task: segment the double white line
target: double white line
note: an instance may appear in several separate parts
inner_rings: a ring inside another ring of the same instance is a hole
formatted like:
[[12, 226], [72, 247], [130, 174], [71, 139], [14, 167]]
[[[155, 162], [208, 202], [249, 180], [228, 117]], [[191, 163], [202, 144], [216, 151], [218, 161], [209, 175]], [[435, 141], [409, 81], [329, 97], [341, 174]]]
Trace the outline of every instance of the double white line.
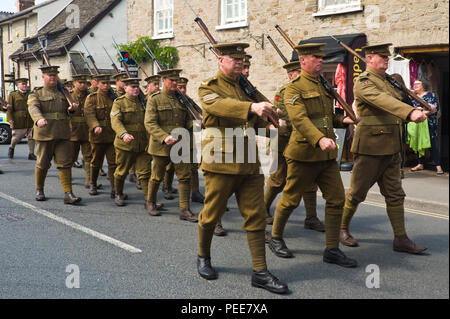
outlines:
[[36, 207], [32, 205], [8, 195], [0, 192], [0, 197], [29, 209], [41, 215], [60, 223], [87, 234], [120, 248], [132, 253], [142, 253], [142, 250], [127, 244], [108, 236], [88, 228], [83, 226], [61, 217], [55, 215], [45, 210]]

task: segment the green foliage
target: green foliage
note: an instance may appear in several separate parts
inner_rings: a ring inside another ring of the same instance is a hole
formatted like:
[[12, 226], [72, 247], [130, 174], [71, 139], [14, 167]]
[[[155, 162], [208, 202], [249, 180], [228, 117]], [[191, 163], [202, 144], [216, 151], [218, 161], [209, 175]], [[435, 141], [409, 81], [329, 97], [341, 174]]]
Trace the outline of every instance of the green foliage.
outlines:
[[[158, 41], [154, 40], [147, 36], [140, 38], [134, 42], [126, 44], [119, 44], [120, 51], [126, 51], [130, 53], [132, 59], [134, 60], [139, 64], [145, 62], [151, 61], [150, 55], [146, 52], [146, 48], [145, 44], [147, 45], [156, 57], [165, 68], [174, 68], [179, 60], [178, 50], [174, 47], [166, 46], [168, 47], [160, 47]], [[120, 63], [120, 57], [117, 53], [117, 57]]]

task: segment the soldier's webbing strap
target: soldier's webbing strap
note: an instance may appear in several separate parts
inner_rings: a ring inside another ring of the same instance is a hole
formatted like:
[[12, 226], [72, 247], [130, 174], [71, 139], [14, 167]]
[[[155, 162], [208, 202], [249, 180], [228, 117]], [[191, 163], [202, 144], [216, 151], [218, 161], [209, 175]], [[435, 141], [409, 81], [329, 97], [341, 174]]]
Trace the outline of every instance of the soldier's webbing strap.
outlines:
[[74, 123], [86, 123], [86, 121], [84, 117], [82, 116], [72, 116], [71, 118], [71, 122]]
[[111, 121], [109, 120], [101, 120], [103, 121], [98, 121], [99, 125], [100, 126], [104, 127], [111, 126]]
[[44, 113], [43, 116], [46, 120], [64, 120], [68, 119], [68, 115], [64, 113], [54, 112], [56, 113]]
[[318, 128], [333, 128], [333, 124], [332, 119], [327, 116], [324, 116], [326, 117], [310, 119], [311, 122]]
[[364, 116], [360, 118], [360, 122], [357, 124], [362, 126], [381, 125], [398, 125], [402, 124], [402, 120], [399, 118], [395, 116], [388, 114], [390, 115], [369, 116]]

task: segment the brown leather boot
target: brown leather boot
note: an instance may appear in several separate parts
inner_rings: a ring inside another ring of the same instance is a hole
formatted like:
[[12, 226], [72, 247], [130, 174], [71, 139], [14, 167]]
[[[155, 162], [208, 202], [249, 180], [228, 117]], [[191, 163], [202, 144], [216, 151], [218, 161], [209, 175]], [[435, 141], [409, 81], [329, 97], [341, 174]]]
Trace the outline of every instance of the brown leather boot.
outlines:
[[212, 233], [216, 236], [226, 236], [227, 234], [227, 233], [223, 227], [219, 222], [218, 225], [217, 223], [214, 229], [214, 233]]
[[154, 216], [161, 216], [161, 214], [157, 207], [156, 203], [154, 203], [150, 201], [146, 200], [145, 203], [145, 208], [149, 214], [149, 215]]
[[189, 210], [180, 210], [180, 214], [179, 216], [180, 220], [185, 220], [191, 222], [198, 222], [198, 217]]
[[98, 191], [97, 190], [98, 186], [97, 185], [97, 181], [99, 174], [100, 169], [96, 167], [91, 167], [90, 175], [91, 177], [89, 192], [89, 195], [93, 196], [98, 195]]
[[72, 192], [71, 190], [70, 192], [66, 192], [64, 196], [64, 204], [75, 204], [81, 201], [82, 199], [80, 197], [76, 197]]
[[348, 230], [344, 229], [341, 229], [340, 232], [339, 237], [340, 243], [346, 246], [351, 247], [358, 247], [359, 245], [355, 238], [350, 234]]
[[419, 246], [417, 245], [406, 236], [408, 235], [403, 235], [401, 236], [396, 236], [394, 237], [393, 246], [393, 250], [399, 252], [404, 252], [412, 254], [420, 254], [428, 248], [424, 246]]

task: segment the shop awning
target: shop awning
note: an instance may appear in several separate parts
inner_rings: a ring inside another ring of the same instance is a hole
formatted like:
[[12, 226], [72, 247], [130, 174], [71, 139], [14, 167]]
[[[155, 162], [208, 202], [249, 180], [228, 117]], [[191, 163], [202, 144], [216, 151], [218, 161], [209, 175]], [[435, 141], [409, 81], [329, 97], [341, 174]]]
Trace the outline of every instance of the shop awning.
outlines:
[[[348, 52], [339, 44], [335, 40], [329, 36], [325, 36], [323, 37], [315, 37], [300, 41], [299, 45], [300, 44], [313, 43], [324, 43], [328, 44], [323, 49], [326, 55], [324, 58], [324, 63], [346, 63], [348, 55]], [[362, 38], [366, 39], [366, 35], [363, 33], [356, 34], [336, 35], [332, 35], [351, 48], [355, 40]], [[298, 55], [295, 50], [292, 55], [292, 61], [298, 60]]]

